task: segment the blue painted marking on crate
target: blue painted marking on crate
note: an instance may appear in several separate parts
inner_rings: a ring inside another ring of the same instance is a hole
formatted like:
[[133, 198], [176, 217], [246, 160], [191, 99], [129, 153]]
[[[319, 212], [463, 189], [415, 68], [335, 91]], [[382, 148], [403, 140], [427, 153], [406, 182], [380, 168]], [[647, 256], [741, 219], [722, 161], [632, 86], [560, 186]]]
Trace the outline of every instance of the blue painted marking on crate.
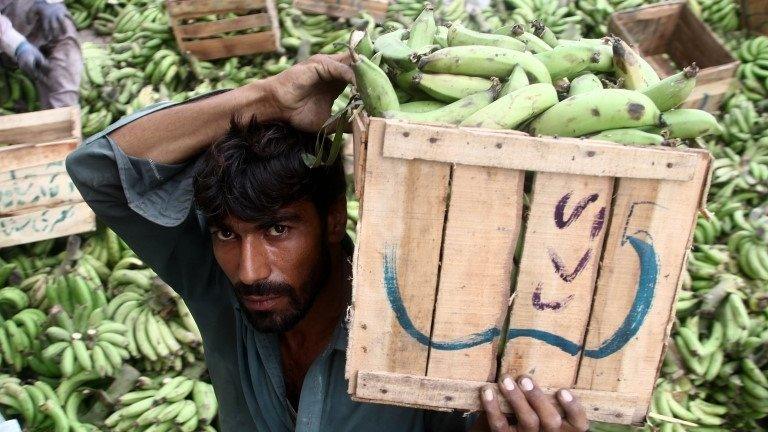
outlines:
[[[630, 236], [627, 238], [640, 259], [640, 275], [634, 301], [624, 321], [611, 337], [604, 341], [598, 348], [585, 350], [583, 355], [593, 358], [603, 358], [620, 350], [636, 335], [651, 307], [658, 276], [658, 264], [657, 255], [652, 244]], [[429, 336], [418, 330], [410, 318], [401, 296], [397, 279], [396, 260], [396, 250], [392, 245], [385, 250], [383, 266], [385, 290], [391, 307], [398, 322], [405, 332], [421, 344], [435, 349], [448, 351], [465, 349], [491, 342], [500, 335], [500, 328], [494, 327], [456, 339], [447, 341], [432, 341]], [[535, 329], [521, 329], [513, 328], [508, 330], [506, 337], [512, 339], [519, 337], [530, 337], [558, 348], [571, 355], [577, 355], [582, 349], [581, 345], [549, 332]]]

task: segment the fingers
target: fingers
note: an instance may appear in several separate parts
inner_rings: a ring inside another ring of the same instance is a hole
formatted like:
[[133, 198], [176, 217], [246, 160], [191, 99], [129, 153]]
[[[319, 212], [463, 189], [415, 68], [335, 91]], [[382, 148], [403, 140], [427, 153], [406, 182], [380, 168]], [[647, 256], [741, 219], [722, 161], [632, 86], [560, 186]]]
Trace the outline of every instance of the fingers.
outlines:
[[354, 73], [348, 63], [345, 63], [336, 59], [336, 56], [320, 55], [310, 57], [308, 61], [317, 64], [319, 76], [323, 81], [343, 81], [349, 83], [354, 83]]
[[509, 424], [506, 417], [501, 410], [497, 395], [492, 385], [487, 385], [481, 389], [481, 399], [482, 405], [485, 411], [487, 422], [491, 432], [512, 432], [512, 429]]
[[65, 30], [65, 16], [61, 16], [56, 18], [55, 21], [55, 25], [53, 29], [54, 33], [51, 34], [56, 38], [57, 38], [64, 34]]
[[503, 374], [499, 384], [499, 389], [509, 403], [517, 420], [517, 432], [538, 432], [540, 424], [538, 416], [527, 400], [521, 388], [508, 374]]
[[572, 393], [565, 389], [561, 389], [557, 393], [556, 397], [565, 414], [565, 420], [578, 431], [585, 432], [589, 430], [589, 423], [586, 417], [586, 412], [579, 402], [573, 397]]
[[559, 431], [562, 425], [562, 419], [551, 399], [535, 384], [531, 377], [523, 375], [518, 381], [528, 402], [536, 413], [540, 423], [541, 430], [545, 432], [554, 432]]
[[337, 53], [330, 56], [332, 59], [338, 62], [342, 63], [346, 65], [351, 66], [353, 60], [351, 54], [347, 51], [342, 51], [344, 52]]

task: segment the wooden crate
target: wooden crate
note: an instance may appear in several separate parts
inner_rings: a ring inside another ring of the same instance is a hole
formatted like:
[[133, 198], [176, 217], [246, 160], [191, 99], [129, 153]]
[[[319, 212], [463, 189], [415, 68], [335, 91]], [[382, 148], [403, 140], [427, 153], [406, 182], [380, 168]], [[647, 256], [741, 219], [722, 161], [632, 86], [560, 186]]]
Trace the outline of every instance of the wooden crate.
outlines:
[[[532, 375], [545, 389], [575, 388], [591, 420], [630, 424], [644, 421], [674, 317], [674, 307], [698, 209], [703, 208], [711, 161], [710, 153], [699, 149], [641, 148], [583, 139], [532, 137], [520, 132], [462, 128], [359, 117], [354, 122], [356, 185], [362, 208], [354, 260], [353, 297], [346, 374], [354, 400], [445, 410], [480, 410], [479, 389], [503, 372]], [[522, 218], [524, 172], [534, 171], [531, 206], [527, 221]], [[524, 237], [519, 272], [512, 260], [520, 235]]]
[[740, 14], [743, 27], [751, 31], [768, 35], [768, 0], [741, 0], [741, 9]]
[[388, 1], [384, 0], [293, 0], [294, 7], [305, 12], [328, 15], [333, 17], [348, 18], [355, 16], [361, 11], [364, 11], [371, 15], [378, 22], [383, 22], [386, 16], [388, 5]]
[[729, 89], [738, 84], [735, 75], [739, 62], [734, 58], [715, 34], [702, 20], [695, 16], [688, 6], [686, 0], [672, 0], [612, 14], [609, 24], [609, 33], [615, 34], [640, 51], [662, 78], [666, 77], [695, 62], [700, 68], [696, 87], [683, 106], [715, 112], [719, 110], [721, 103]]
[[[273, 0], [167, 0], [166, 4], [174, 34], [180, 49], [202, 60], [207, 60], [275, 51], [280, 51], [280, 30], [276, 8]], [[220, 15], [236, 12], [238, 17], [189, 23], [207, 15]], [[227, 32], [239, 31], [263, 27], [263, 31], [230, 36], [223, 35]]]
[[0, 117], [0, 143], [11, 145], [0, 147], [0, 247], [4, 247], [90, 231], [96, 228], [95, 215], [84, 202], [65, 170], [64, 159], [80, 142], [80, 112], [76, 107], [62, 108]]

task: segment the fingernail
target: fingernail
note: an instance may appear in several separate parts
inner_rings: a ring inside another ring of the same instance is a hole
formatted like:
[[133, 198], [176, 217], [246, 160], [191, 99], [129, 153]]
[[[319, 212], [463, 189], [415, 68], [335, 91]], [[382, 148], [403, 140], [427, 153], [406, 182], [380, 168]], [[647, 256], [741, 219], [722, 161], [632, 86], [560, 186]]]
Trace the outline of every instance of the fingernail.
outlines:
[[507, 377], [505, 378], [504, 378], [502, 382], [505, 388], [509, 391], [511, 391], [515, 389], [515, 385], [513, 380], [511, 378]]
[[520, 382], [520, 384], [524, 391], [528, 391], [532, 390], [534, 386], [532, 381], [530, 378], [524, 377]]
[[488, 401], [492, 401], [494, 398], [494, 393], [492, 389], [488, 388], [485, 388], [483, 392], [484, 398]]
[[564, 402], [571, 402], [573, 399], [573, 395], [567, 390], [562, 389], [560, 392], [561, 397]]

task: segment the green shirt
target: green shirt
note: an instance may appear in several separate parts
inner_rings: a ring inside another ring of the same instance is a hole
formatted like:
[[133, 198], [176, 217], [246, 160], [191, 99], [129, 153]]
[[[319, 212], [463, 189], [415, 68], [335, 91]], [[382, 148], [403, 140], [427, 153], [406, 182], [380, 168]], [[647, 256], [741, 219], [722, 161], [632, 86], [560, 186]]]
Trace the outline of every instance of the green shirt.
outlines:
[[[119, 235], [157, 274], [180, 294], [189, 307], [202, 333], [207, 366], [220, 404], [219, 426], [222, 432], [249, 431], [287, 432], [346, 431], [382, 432], [387, 431], [464, 431], [470, 421], [459, 413], [445, 413], [352, 401], [346, 391], [347, 385], [344, 375], [347, 340], [347, 330], [343, 321], [339, 323], [331, 342], [313, 362], [304, 379], [297, 409], [288, 402], [282, 372], [278, 336], [257, 332], [243, 316], [233, 295], [231, 283], [215, 261], [204, 218], [194, 209], [192, 180], [196, 161], [175, 165], [167, 165], [128, 156], [106, 135], [113, 130], [139, 117], [175, 104], [161, 103], [125, 118], [87, 140], [67, 158], [66, 167], [76, 186], [98, 217]], [[202, 125], [190, 125], [186, 127], [206, 127]]]

